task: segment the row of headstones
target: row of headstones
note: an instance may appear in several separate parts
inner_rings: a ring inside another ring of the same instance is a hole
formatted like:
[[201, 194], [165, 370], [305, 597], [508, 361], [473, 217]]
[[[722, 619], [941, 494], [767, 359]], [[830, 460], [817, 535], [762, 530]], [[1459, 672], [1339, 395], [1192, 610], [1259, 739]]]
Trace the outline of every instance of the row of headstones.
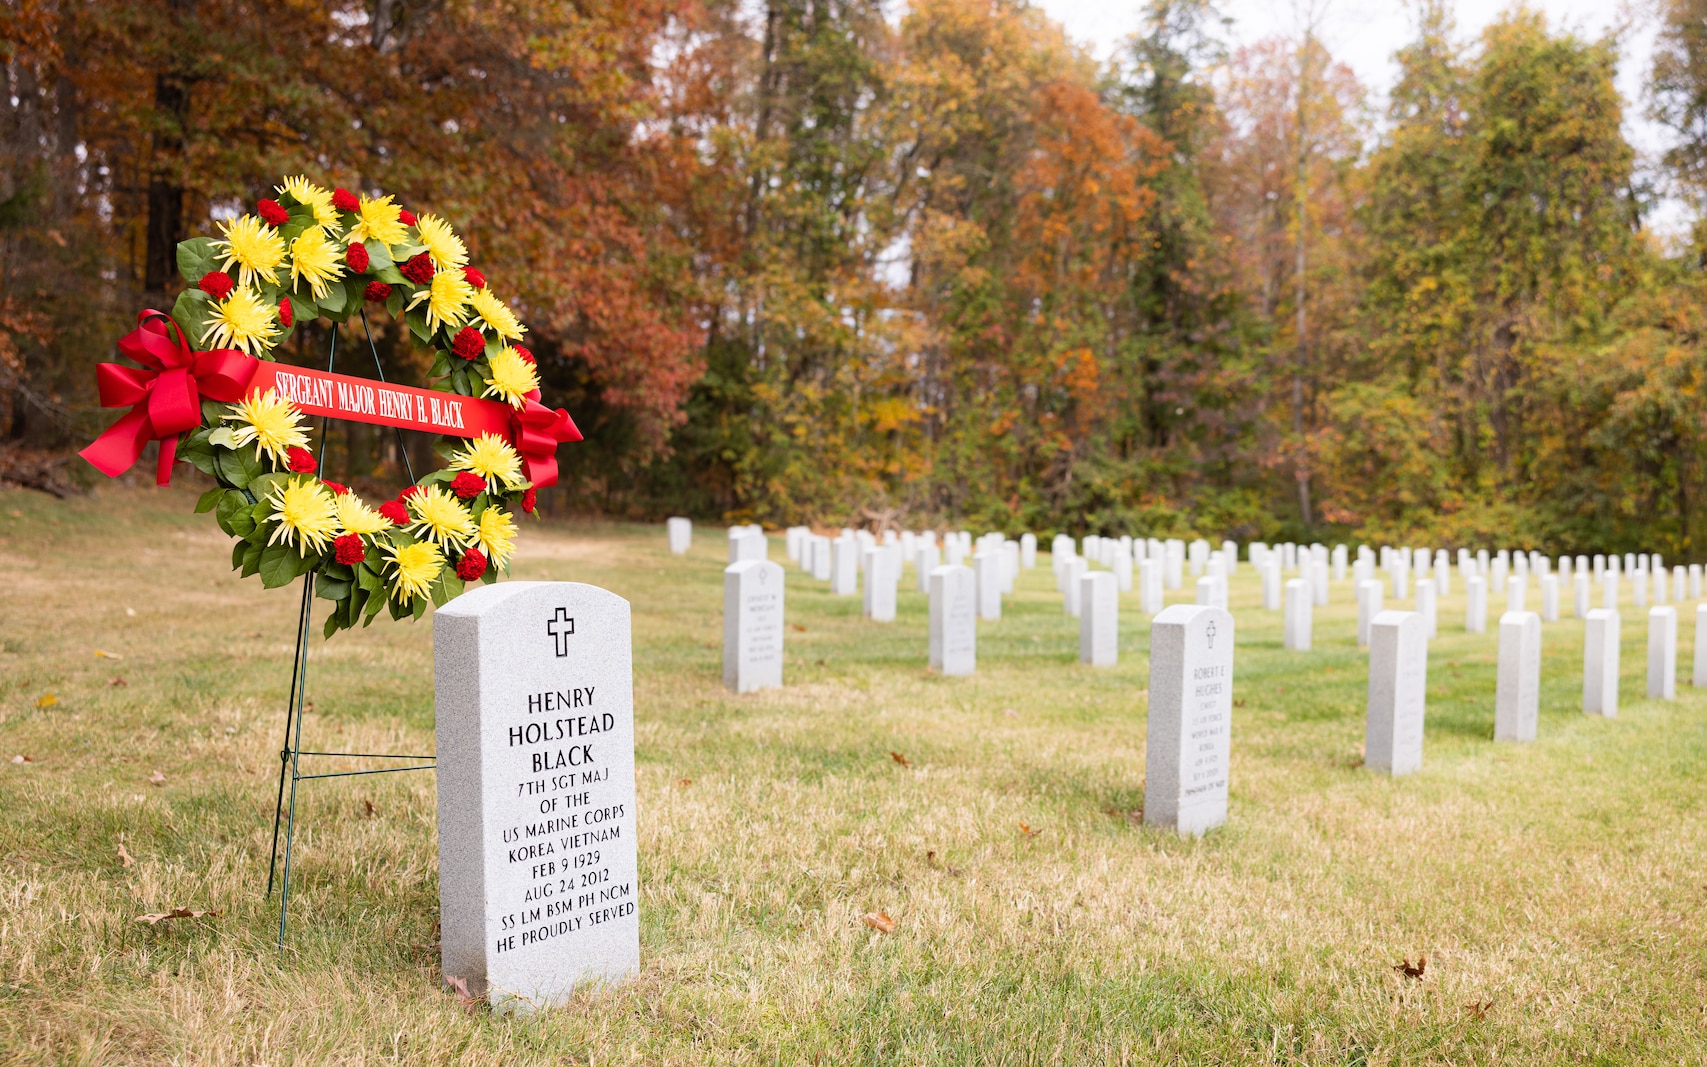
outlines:
[[[908, 561], [914, 566], [921, 590], [929, 596], [929, 663], [944, 675], [966, 675], [975, 672], [977, 619], [1000, 620], [1003, 596], [1012, 594], [1019, 569], [1035, 567], [1036, 541], [1031, 533], [1013, 541], [1000, 534], [988, 534], [974, 542], [966, 531], [945, 533], [940, 549], [932, 532], [886, 531], [881, 540], [864, 530], [844, 530], [834, 539], [813, 533], [808, 527], [792, 527], [785, 532], [788, 558], [817, 579], [829, 581], [833, 595], [855, 595], [863, 578], [865, 616], [876, 622], [894, 621], [898, 586]], [[784, 574], [780, 565], [768, 560], [768, 540], [760, 527], [735, 527], [729, 531], [731, 561], [725, 570], [724, 639], [724, 683], [732, 690], [743, 693], [782, 685], [784, 657]]]
[[[434, 624], [442, 974], [502, 1010], [533, 1009], [564, 1002], [583, 982], [619, 982], [639, 970], [631, 611], [627, 601], [588, 584], [516, 581], [472, 589], [437, 611]], [[1159, 612], [1151, 627], [1144, 821], [1185, 834], [1201, 834], [1227, 820], [1235, 621], [1219, 604], [1180, 604]], [[1400, 775], [1421, 766], [1428, 646], [1420, 612], [1381, 611], [1370, 620], [1365, 764]], [[1541, 627], [1535, 612], [1511, 611], [1501, 618], [1495, 740], [1533, 740], [1539, 700]], [[1586, 613], [1584, 711], [1610, 716], [1618, 710], [1619, 615], [1604, 607]], [[1666, 604], [1650, 610], [1648, 694], [1669, 699], [1675, 695], [1676, 609]], [[933, 616], [952, 580], [967, 624], [976, 601], [969, 567], [941, 565], [930, 569]], [[782, 570], [768, 560], [748, 559], [733, 565], [773, 586], [768, 622], [780, 661]], [[1694, 684], [1707, 686], [1707, 604], [1697, 610]], [[692, 531], [671, 521], [671, 546], [685, 551]]]

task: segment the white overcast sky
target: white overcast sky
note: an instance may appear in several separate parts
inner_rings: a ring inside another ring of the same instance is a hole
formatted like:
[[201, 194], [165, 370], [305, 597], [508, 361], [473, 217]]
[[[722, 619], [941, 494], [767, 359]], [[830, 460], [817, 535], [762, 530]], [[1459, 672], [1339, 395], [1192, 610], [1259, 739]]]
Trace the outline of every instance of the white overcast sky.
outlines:
[[[1645, 170], [1651, 167], [1667, 142], [1663, 131], [1645, 118], [1646, 99], [1643, 95], [1658, 20], [1654, 0], [1530, 0], [1529, 6], [1543, 12], [1551, 25], [1594, 40], [1615, 29], [1621, 32], [1622, 57], [1617, 81], [1626, 103], [1624, 128]], [[1384, 113], [1386, 94], [1398, 75], [1391, 55], [1413, 37], [1414, 23], [1409, 4], [1397, 0], [1315, 0], [1323, 8], [1321, 36], [1337, 58], [1349, 65], [1368, 89], [1377, 114]], [[1064, 27], [1070, 36], [1089, 47], [1104, 60], [1138, 27], [1141, 0], [1033, 0]], [[1236, 46], [1274, 35], [1291, 35], [1300, 24], [1292, 0], [1219, 0], [1218, 11], [1233, 21], [1228, 30], [1229, 43]], [[1460, 0], [1454, 6], [1459, 38], [1472, 42], [1489, 22], [1512, 5], [1508, 0]], [[1647, 221], [1657, 232], [1674, 232], [1685, 225], [1682, 206], [1667, 202]]]

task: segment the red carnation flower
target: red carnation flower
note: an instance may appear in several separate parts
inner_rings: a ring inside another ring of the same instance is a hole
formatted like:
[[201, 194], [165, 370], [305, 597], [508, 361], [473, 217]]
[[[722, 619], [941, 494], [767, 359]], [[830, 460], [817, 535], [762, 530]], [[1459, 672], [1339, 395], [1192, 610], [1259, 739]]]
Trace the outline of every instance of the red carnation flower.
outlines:
[[452, 491], [461, 499], [470, 500], [486, 489], [485, 479], [470, 471], [462, 471], [457, 474], [451, 484]]
[[383, 517], [396, 526], [404, 526], [410, 523], [410, 519], [405, 504], [400, 500], [393, 500], [380, 505], [376, 510]]
[[341, 495], [349, 492], [349, 487], [341, 483], [337, 483], [329, 480], [323, 480], [323, 484], [336, 495]]
[[346, 263], [354, 273], [365, 273], [370, 265], [370, 257], [365, 245], [360, 242], [351, 242], [346, 252]]
[[390, 284], [378, 281], [367, 283], [364, 293], [365, 300], [369, 302], [384, 303], [391, 296], [392, 288]]
[[482, 552], [477, 548], [469, 548], [463, 555], [456, 568], [457, 577], [465, 581], [473, 581], [482, 577], [488, 567], [488, 561]]
[[399, 217], [400, 221], [407, 225], [412, 226], [417, 225], [418, 221], [417, 216], [409, 210], [400, 208], [399, 213]]
[[289, 221], [289, 213], [276, 200], [268, 199], [261, 199], [256, 206], [256, 213], [270, 226], [276, 228], [283, 225]]
[[512, 349], [521, 359], [530, 364], [536, 364], [536, 359], [529, 349], [520, 345], [512, 345]]
[[485, 339], [479, 331], [472, 327], [464, 327], [454, 336], [452, 348], [456, 355], [468, 361], [472, 361], [478, 358], [485, 352]]
[[521, 507], [525, 513], [532, 514], [535, 512], [537, 500], [537, 493], [535, 488], [529, 487], [523, 494], [521, 501]]
[[359, 534], [345, 534], [334, 539], [335, 559], [338, 564], [353, 565], [365, 561], [365, 546]]
[[292, 447], [287, 450], [288, 467], [292, 472], [301, 473], [311, 473], [315, 471], [317, 466], [315, 457], [307, 448], [299, 447]]
[[402, 502], [423, 491], [421, 485], [412, 485], [402, 490], [398, 498]]
[[235, 285], [231, 277], [225, 272], [221, 270], [213, 270], [204, 275], [197, 284], [200, 290], [217, 300], [223, 300], [234, 290]]
[[292, 326], [293, 322], [293, 309], [290, 300], [287, 298], [280, 301], [278, 308], [278, 317], [281, 324], [288, 328]]
[[340, 187], [335, 189], [332, 195], [332, 204], [338, 210], [344, 212], [355, 212], [359, 206], [359, 202], [356, 196], [345, 188]]
[[433, 279], [435, 268], [431, 259], [427, 253], [423, 252], [411, 257], [399, 270], [407, 280], [418, 285], [426, 285]]
[[470, 266], [463, 268], [463, 273], [466, 281], [472, 286], [477, 289], [486, 289], [487, 281], [483, 273], [477, 269]]

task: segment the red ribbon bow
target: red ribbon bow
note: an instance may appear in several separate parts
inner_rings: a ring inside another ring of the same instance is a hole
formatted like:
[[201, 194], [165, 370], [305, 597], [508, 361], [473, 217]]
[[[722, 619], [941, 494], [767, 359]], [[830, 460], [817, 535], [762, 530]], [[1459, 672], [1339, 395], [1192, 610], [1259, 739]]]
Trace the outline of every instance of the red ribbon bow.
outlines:
[[530, 397], [522, 410], [512, 412], [512, 439], [523, 460], [524, 474], [539, 488], [555, 485], [558, 479], [556, 452], [559, 443], [582, 441], [582, 436], [565, 409], [550, 409]]
[[169, 485], [178, 436], [201, 425], [201, 398], [230, 402], [241, 400], [257, 365], [240, 351], [225, 348], [193, 353], [180, 326], [166, 314], [152, 310], [139, 311], [137, 328], [118, 341], [119, 353], [145, 366], [136, 368], [110, 362], [97, 365], [97, 383], [102, 407], [131, 406], [131, 410], [79, 454], [102, 472], [114, 478], [134, 466], [149, 440], [160, 440], [157, 485]]

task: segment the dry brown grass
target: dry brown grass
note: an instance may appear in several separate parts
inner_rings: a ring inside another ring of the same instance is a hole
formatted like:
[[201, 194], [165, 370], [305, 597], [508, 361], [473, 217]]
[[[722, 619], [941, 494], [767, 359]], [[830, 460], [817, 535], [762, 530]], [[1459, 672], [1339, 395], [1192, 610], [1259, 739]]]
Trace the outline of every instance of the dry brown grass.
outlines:
[[[1345, 582], [1318, 616], [1316, 653], [1286, 654], [1246, 567], [1234, 582], [1239, 635], [1231, 822], [1201, 842], [1141, 829], [1146, 635], [1130, 602], [1120, 668], [1097, 673], [1076, 664], [1076, 627], [1061, 615], [1046, 565], [1027, 576], [1004, 622], [982, 625], [979, 676], [947, 681], [925, 671], [923, 597], [904, 591], [899, 622], [881, 627], [791, 569], [788, 689], [736, 698], [719, 688], [721, 535], [703, 530], [688, 560], [666, 555], [662, 530], [590, 525], [526, 530], [517, 577], [591, 580], [634, 601], [644, 970], [633, 984], [527, 1020], [461, 1010], [436, 975], [433, 783], [428, 774], [307, 783], [289, 949], [277, 952], [275, 907], [263, 895], [295, 595], [231, 577], [226, 543], [187, 492], [112, 491], [70, 502], [0, 491], [0, 543], [10, 564], [0, 635], [0, 1062], [93, 1064], [602, 1063], [1707, 1062], [1702, 793], [1707, 703], [1686, 687], [1673, 705], [1638, 700], [1645, 630], [1626, 618], [1624, 716], [1608, 722], [1579, 714], [1581, 627], [1547, 626], [1541, 741], [1521, 747], [1492, 744], [1493, 636], [1461, 633], [1462, 596], [1447, 599], [1432, 660], [1425, 770], [1395, 783], [1357, 767], [1365, 678]], [[307, 739], [330, 748], [424, 752], [431, 744], [430, 624], [383, 624], [315, 646]], [[134, 917], [175, 907], [219, 910], [219, 916], [139, 925]], [[881, 910], [898, 922], [886, 935], [861, 920]], [[1421, 981], [1392, 968], [1427, 954]]]

